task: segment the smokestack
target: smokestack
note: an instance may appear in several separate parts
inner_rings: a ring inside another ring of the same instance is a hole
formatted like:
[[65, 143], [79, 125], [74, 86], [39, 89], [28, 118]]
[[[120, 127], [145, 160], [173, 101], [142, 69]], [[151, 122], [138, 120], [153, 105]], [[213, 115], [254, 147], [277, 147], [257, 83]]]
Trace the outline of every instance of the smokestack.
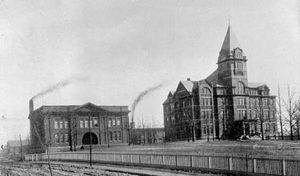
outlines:
[[29, 111], [30, 115], [34, 110], [34, 106], [33, 101], [34, 100], [30, 99], [29, 104]]

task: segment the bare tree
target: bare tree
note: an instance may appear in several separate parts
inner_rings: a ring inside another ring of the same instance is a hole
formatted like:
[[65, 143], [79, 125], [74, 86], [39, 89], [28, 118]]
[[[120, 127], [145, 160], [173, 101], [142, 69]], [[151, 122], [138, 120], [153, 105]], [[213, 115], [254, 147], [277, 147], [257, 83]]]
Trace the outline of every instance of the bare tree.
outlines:
[[288, 95], [286, 100], [283, 100], [283, 101], [285, 108], [287, 117], [285, 118], [289, 125], [290, 131], [290, 137], [292, 141], [293, 139], [293, 133], [295, 126], [296, 125], [298, 124], [298, 120], [297, 119], [299, 116], [299, 100], [298, 102], [295, 98], [295, 92], [290, 90], [290, 86], [288, 84], [288, 91], [287, 93]]
[[283, 124], [282, 117], [282, 113], [281, 109], [282, 111], [281, 99], [280, 88], [278, 85], [278, 101], [277, 106], [278, 104], [278, 109], [279, 111], [278, 112], [280, 125], [281, 135], [281, 136], [282, 141], [284, 137], [283, 136]]

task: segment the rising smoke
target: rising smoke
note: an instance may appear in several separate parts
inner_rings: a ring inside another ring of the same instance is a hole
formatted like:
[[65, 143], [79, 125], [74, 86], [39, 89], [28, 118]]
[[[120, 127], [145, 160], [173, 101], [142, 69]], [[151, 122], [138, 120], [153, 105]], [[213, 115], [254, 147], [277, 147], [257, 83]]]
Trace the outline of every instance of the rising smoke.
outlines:
[[65, 80], [59, 82], [47, 88], [41, 92], [31, 98], [31, 100], [35, 100], [36, 99], [44, 96], [45, 95], [55, 91], [64, 87], [72, 83], [80, 81], [85, 81], [89, 78], [85, 77], [75, 77], [73, 78], [72, 78]]
[[149, 88], [146, 90], [145, 90], [138, 94], [138, 95], [135, 99], [132, 105], [131, 120], [132, 123], [134, 121], [134, 117], [135, 109], [136, 107], [143, 98], [148, 94], [162, 87], [165, 84], [159, 84], [159, 85]]

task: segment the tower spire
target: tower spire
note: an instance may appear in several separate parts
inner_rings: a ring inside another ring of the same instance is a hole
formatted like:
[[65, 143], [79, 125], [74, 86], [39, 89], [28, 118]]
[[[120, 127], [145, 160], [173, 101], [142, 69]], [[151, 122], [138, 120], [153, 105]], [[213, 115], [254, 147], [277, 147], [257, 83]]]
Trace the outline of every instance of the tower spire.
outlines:
[[219, 56], [218, 62], [220, 62], [227, 58], [232, 50], [236, 48], [241, 48], [241, 47], [233, 31], [231, 26], [230, 25], [230, 17], [228, 21], [228, 26], [226, 34], [223, 42]]

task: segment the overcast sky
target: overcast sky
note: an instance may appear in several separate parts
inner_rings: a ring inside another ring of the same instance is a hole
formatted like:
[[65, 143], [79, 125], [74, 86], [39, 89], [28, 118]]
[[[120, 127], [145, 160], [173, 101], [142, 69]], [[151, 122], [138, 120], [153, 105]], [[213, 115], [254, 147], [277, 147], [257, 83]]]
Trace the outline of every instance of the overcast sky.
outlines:
[[300, 30], [299, 5], [296, 0], [253, 0], [249, 1], [231, 0], [209, 0], [205, 1], [191, 0], [146, 0], [70, 1], [47, 0], [42, 1], [26, 0], [2, 0], [0, 6], [0, 116], [4, 115], [6, 119], [0, 118], [1, 129], [0, 144], [5, 143], [7, 139], [15, 139], [19, 133], [24, 137], [29, 134], [28, 107], [29, 99], [48, 87], [62, 80], [78, 78], [87, 78], [74, 82], [68, 86], [45, 96], [35, 101], [35, 108], [45, 105], [74, 104], [82, 104], [89, 102], [101, 105], [131, 105], [136, 96], [145, 89], [164, 83], [164, 87], [147, 96], [137, 107], [135, 119], [139, 125], [142, 120], [149, 126], [162, 126], [163, 122], [162, 104], [169, 90], [175, 90], [179, 81], [188, 78], [195, 80], [203, 79], [216, 69], [217, 58], [227, 29], [229, 16], [231, 25], [248, 59], [248, 80], [254, 82], [265, 82], [271, 89], [272, 94], [277, 94], [277, 86], [281, 84], [283, 91], [288, 82], [299, 95], [300, 85], [300, 50]]

